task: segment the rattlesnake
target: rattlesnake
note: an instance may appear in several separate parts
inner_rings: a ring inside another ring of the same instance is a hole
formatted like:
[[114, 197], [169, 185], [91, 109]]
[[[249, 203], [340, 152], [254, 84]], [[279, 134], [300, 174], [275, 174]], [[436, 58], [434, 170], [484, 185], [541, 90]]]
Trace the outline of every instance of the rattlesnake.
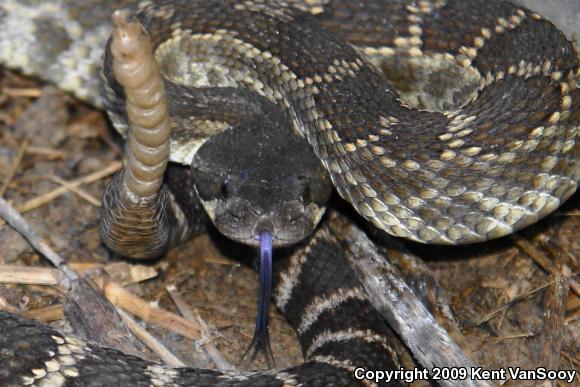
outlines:
[[[95, 7], [88, 2], [85, 12], [91, 11], [90, 21], [63, 1], [33, 3], [37, 17], [15, 29], [16, 14], [29, 7], [28, 2], [9, 0], [0, 5], [0, 21], [8, 35], [0, 41], [0, 61], [31, 74], [39, 75], [99, 106], [96, 77], [101, 50], [111, 28], [95, 17], [119, 6], [135, 5], [141, 22], [151, 34], [157, 60], [166, 79], [178, 89], [212, 87], [249, 89], [281, 111], [296, 131], [310, 142], [341, 196], [374, 225], [394, 235], [428, 243], [458, 244], [477, 242], [509, 234], [549, 214], [575, 191], [580, 174], [577, 139], [579, 114], [578, 61], [572, 46], [555, 27], [535, 13], [503, 2], [441, 0], [410, 2], [290, 1], [192, 2], [110, 1]], [[170, 161], [190, 165], [209, 133], [188, 134], [183, 125], [172, 130]], [[163, 211], [174, 210], [173, 217], [156, 233], [170, 235], [142, 248], [159, 256], [171, 243], [187, 234], [187, 218], [161, 194]], [[105, 106], [118, 130], [126, 133], [127, 123], [122, 92], [105, 60]], [[60, 48], [48, 43], [43, 29], [54, 22], [63, 37]], [[230, 128], [227, 120], [205, 119], [209, 128], [221, 132]], [[414, 86], [410, 91], [393, 75], [409, 74]], [[120, 178], [113, 185], [109, 203], [118, 203]], [[379, 336], [362, 334], [349, 339], [376, 343]], [[168, 85], [170, 106], [174, 114], [180, 104]], [[22, 320], [6, 317], [4, 327], [25, 324]], [[379, 69], [384, 71], [401, 93], [396, 93]], [[119, 224], [114, 220], [105, 224], [105, 240], [109, 229]], [[191, 63], [182, 61], [184, 52], [197, 60]], [[284, 372], [270, 374], [275, 379], [284, 379]], [[56, 345], [70, 345], [58, 335]], [[115, 248], [118, 239], [110, 238], [108, 243]]]

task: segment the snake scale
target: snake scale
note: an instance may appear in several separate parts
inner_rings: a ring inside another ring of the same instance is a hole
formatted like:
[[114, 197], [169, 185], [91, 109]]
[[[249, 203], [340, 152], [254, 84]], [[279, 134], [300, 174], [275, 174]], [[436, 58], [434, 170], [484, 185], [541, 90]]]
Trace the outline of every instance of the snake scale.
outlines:
[[[222, 101], [211, 94], [212, 87], [239, 93], [238, 111], [254, 110], [282, 119], [310, 143], [341, 196], [374, 225], [393, 235], [426, 243], [457, 244], [478, 242], [509, 234], [551, 213], [575, 191], [580, 177], [580, 147], [577, 143], [580, 102], [578, 58], [570, 42], [549, 22], [536, 13], [506, 2], [473, 0], [367, 1], [124, 1], [98, 2], [6, 0], [0, 1], [0, 63], [39, 76], [100, 107], [97, 75], [110, 31], [109, 14], [120, 7], [132, 7], [151, 38], [155, 58], [165, 79], [172, 123], [170, 139], [165, 149], [170, 161], [190, 166], [215, 133], [227, 133], [233, 118], [209, 109]], [[369, 368], [393, 369], [399, 367], [387, 344], [388, 333], [341, 260], [342, 251], [322, 227], [279, 273], [278, 304], [298, 331], [307, 361], [299, 367], [281, 371], [226, 373], [189, 369], [170, 370], [68, 337], [41, 325], [7, 314], [0, 314], [0, 332], [10, 356], [19, 356], [0, 372], [0, 376], [11, 383], [75, 385], [124, 381], [131, 384], [220, 385], [353, 385], [353, 366], [362, 362]], [[178, 209], [179, 193], [164, 193], [160, 178], [143, 189], [137, 185], [126, 192], [127, 181], [121, 173], [106, 192], [104, 237], [107, 244], [124, 255], [140, 257], [159, 256], [172, 244], [192, 233], [191, 208]], [[126, 134], [129, 125], [124, 101], [133, 99], [115, 78], [109, 48], [104, 60], [104, 105], [117, 129]], [[117, 215], [140, 193], [155, 200], [138, 201], [137, 212], [146, 215], [124, 224]], [[127, 239], [125, 232], [151, 219], [156, 227], [146, 238], [148, 243], [139, 250], [143, 238]], [[206, 112], [194, 117], [181, 110], [183, 99], [206, 103], [198, 109]], [[202, 204], [220, 231], [222, 226], [216, 219], [215, 195]], [[320, 217], [309, 213], [310, 226], [313, 230]]]

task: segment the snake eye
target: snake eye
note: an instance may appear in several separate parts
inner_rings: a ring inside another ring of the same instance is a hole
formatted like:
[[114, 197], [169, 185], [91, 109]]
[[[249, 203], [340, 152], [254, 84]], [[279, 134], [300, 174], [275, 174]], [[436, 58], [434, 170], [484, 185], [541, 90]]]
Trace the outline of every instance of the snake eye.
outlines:
[[220, 187], [220, 191], [223, 198], [227, 198], [229, 197], [231, 193], [231, 189], [230, 184], [228, 179], [226, 178], [222, 183]]
[[310, 186], [311, 185], [305, 184], [303, 188], [302, 197], [303, 201], [307, 203], [312, 201], [313, 200], [312, 196], [312, 192]]
[[222, 199], [227, 199], [240, 193], [241, 186], [243, 183], [239, 177], [235, 175], [228, 174], [221, 183], [220, 188], [220, 192], [222, 196]]
[[291, 189], [294, 194], [299, 196], [303, 200], [301, 201], [307, 202], [311, 201], [312, 195], [311, 188], [308, 180], [305, 175], [290, 175], [285, 178], [283, 183]]

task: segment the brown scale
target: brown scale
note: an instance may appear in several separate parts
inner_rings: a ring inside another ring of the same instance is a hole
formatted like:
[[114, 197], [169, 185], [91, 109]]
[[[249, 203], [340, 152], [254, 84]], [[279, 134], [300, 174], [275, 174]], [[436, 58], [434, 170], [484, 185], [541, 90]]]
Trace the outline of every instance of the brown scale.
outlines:
[[[171, 24], [178, 23], [183, 30], [188, 29], [194, 33], [213, 33], [221, 29], [229, 31], [234, 31], [241, 40], [254, 46], [261, 51], [268, 51], [277, 57], [293, 71], [302, 77], [306, 77], [315, 74], [323, 74], [334, 58], [349, 60], [357, 58], [353, 49], [349, 46], [337, 41], [330, 32], [320, 29], [316, 21], [311, 15], [302, 14], [294, 21], [294, 12], [290, 12], [291, 17], [287, 20], [276, 19], [270, 15], [257, 13], [247, 9], [235, 10], [236, 1], [220, 2], [172, 2], [173, 11], [170, 24], [162, 15], [156, 17], [154, 11], [150, 14], [144, 12], [140, 20], [147, 30], [151, 32], [154, 47], [164, 41], [171, 31]], [[303, 36], [311, 42], [309, 46], [303, 45], [299, 36]], [[318, 61], [312, 61], [310, 54], [314, 54]], [[263, 39], [266, 35], [270, 39]], [[340, 56], [334, 55], [340, 52]]]
[[[475, 61], [476, 66], [483, 72], [505, 68], [511, 65], [517, 65], [521, 61], [535, 65], [541, 65], [547, 60], [552, 60], [552, 68], [565, 71], [571, 68], [578, 61], [571, 45], [567, 44], [567, 40], [561, 32], [555, 29], [551, 23], [545, 20], [536, 20], [527, 13], [525, 18], [518, 27], [509, 32], [510, 39], [502, 39], [501, 34], [492, 31], [492, 36], [479, 53]], [[510, 52], [510, 56], [505, 56], [505, 52]]]
[[[320, 24], [329, 30], [339, 34], [348, 41], [358, 46], [370, 46], [375, 47], [392, 46], [394, 37], [407, 34], [407, 27], [409, 23], [406, 17], [406, 4], [402, 2], [356, 2], [334, 1], [322, 7], [321, 13], [315, 13]], [[305, 6], [308, 11], [313, 9]]]
[[514, 14], [516, 9], [513, 5], [506, 2], [490, 2], [475, 0], [467, 0], [465, 1], [447, 1], [447, 4], [435, 13], [424, 15], [422, 26], [423, 30], [423, 48], [427, 51], [449, 52], [455, 55], [461, 46], [473, 46], [473, 38], [481, 35], [481, 28], [493, 29], [497, 22], [497, 18], [502, 17], [507, 19]]

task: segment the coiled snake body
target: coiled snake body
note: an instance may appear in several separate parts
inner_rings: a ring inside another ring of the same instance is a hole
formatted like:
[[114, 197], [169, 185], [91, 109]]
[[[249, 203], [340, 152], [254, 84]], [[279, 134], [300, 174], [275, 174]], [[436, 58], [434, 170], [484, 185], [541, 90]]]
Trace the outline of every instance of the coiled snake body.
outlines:
[[[170, 161], [195, 166], [198, 149], [211, 136], [235, 126], [223, 112], [194, 116], [181, 110], [183, 100], [196, 100], [198, 90], [217, 88], [251, 91], [243, 106], [274, 106], [314, 148], [341, 196], [350, 202], [361, 215], [388, 233], [426, 243], [455, 244], [477, 242], [509, 234], [549, 214], [575, 191], [580, 175], [580, 147], [577, 143], [580, 102], [578, 59], [570, 42], [550, 23], [537, 14], [504, 2], [468, 0], [396, 1], [391, 2], [311, 1], [128, 1], [82, 6], [92, 11], [90, 20], [71, 21], [67, 6], [56, 1], [40, 3], [27, 32], [13, 26], [17, 17], [30, 8], [27, 1], [5, 0], [0, 5], [0, 24], [5, 32], [0, 40], [0, 62], [42, 76], [81, 97], [99, 105], [94, 77], [101, 51], [91, 51], [108, 37], [110, 26], [95, 22], [95, 15], [133, 3], [140, 21], [150, 33], [156, 59], [165, 78], [172, 121]], [[366, 352], [368, 364], [386, 364], [377, 360], [386, 347], [380, 333], [369, 331], [375, 318], [370, 311], [369, 320], [345, 319], [365, 333], [344, 329], [334, 336], [315, 324], [301, 334], [309, 362], [295, 370], [257, 375], [251, 384], [325, 384], [312, 373], [338, 372], [336, 379], [347, 385], [352, 382], [352, 360]], [[152, 204], [139, 202], [139, 210], [162, 226], [146, 237], [148, 244], [139, 250], [144, 238], [129, 240], [121, 234], [135, 225], [117, 221], [133, 195], [119, 191], [122, 175], [105, 195], [105, 203], [113, 209], [104, 217], [104, 240], [121, 253], [141, 257], [162, 254], [171, 244], [192, 232], [187, 218], [188, 210], [178, 210], [161, 190]], [[226, 384], [247, 376], [220, 376], [212, 371], [181, 370], [167, 376], [151, 365], [136, 360], [117, 375], [144, 374], [180, 384], [215, 385], [217, 378]], [[128, 128], [124, 92], [113, 76], [110, 54], [105, 61], [105, 105], [115, 125], [122, 132]], [[291, 286], [283, 304], [314, 297], [320, 289], [299, 285], [313, 280], [306, 277], [297, 282], [301, 292]], [[213, 190], [205, 195], [198, 186], [203, 204], [217, 227], [222, 230]], [[63, 34], [62, 46], [48, 45], [41, 26], [49, 26], [57, 20], [64, 22], [56, 30]], [[7, 331], [26, 323], [11, 316], [1, 316], [0, 329]], [[52, 353], [77, 345], [54, 333]], [[344, 348], [345, 340], [363, 346], [349, 355]], [[300, 302], [287, 313], [305, 314], [306, 305]], [[314, 228], [320, 216], [308, 213], [309, 227]], [[44, 341], [47, 330], [29, 325]], [[365, 299], [355, 291], [340, 300]], [[91, 348], [95, 360], [104, 358], [100, 348]], [[48, 68], [42, 61], [49, 57], [57, 64]], [[64, 377], [79, 378], [79, 368]], [[112, 364], [118, 360], [116, 351], [109, 353]]]

